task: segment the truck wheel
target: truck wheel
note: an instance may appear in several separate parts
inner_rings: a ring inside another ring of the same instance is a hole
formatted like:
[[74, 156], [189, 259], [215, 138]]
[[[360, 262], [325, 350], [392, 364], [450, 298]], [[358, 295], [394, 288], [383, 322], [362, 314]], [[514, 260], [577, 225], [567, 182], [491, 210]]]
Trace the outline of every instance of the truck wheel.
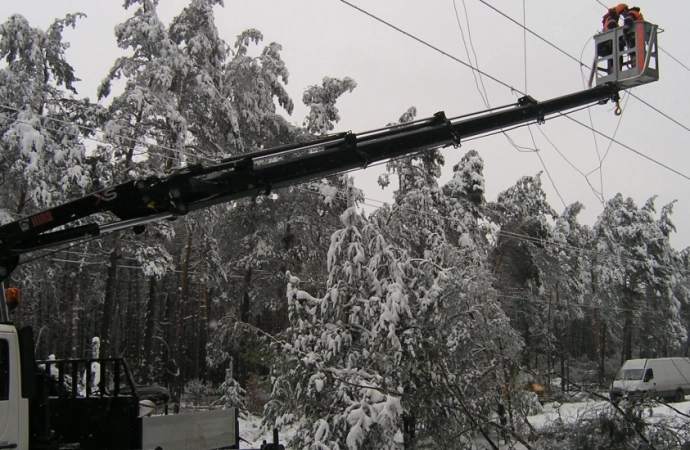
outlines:
[[685, 400], [685, 396], [684, 391], [680, 388], [678, 388], [674, 397], [674, 402], [682, 402]]

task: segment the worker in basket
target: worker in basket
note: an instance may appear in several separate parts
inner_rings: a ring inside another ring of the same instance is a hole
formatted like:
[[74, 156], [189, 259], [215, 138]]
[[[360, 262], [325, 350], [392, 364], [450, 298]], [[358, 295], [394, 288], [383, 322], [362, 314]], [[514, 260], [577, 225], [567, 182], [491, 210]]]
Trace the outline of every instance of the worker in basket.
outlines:
[[[634, 49], [636, 45], [635, 38], [635, 33], [632, 26], [635, 22], [644, 20], [639, 7], [629, 7], [624, 2], [609, 9], [602, 18], [603, 30], [608, 31], [620, 27], [619, 22], [622, 17], [623, 23], [624, 37], [620, 38], [618, 43], [619, 47], [619, 51], [623, 51], [627, 48]], [[620, 64], [621, 68], [625, 65], [629, 68], [636, 68], [636, 51], [629, 54], [628, 62], [624, 62], [621, 56]], [[608, 69], [608, 74], [613, 73], [613, 68], [610, 61]], [[605, 51], [609, 49], [601, 49]]]

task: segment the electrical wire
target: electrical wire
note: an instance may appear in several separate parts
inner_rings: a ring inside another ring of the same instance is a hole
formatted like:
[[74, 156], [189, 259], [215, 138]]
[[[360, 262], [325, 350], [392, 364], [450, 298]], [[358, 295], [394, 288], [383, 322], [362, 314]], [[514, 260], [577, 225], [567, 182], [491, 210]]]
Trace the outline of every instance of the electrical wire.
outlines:
[[[553, 240], [543, 239], [519, 233], [504, 231], [500, 230], [499, 234], [511, 239], [533, 244], [538, 244], [546, 247], [567, 249], [581, 255], [588, 255], [600, 257], [604, 259], [608, 259], [647, 264], [647, 260], [620, 255], [616, 255], [609, 252], [605, 252], [588, 249]], [[443, 215], [436, 212], [424, 211], [406, 206], [396, 205], [400, 210], [420, 215], [424, 215], [455, 223], [462, 224], [462, 220]], [[304, 188], [296, 187], [297, 190], [314, 194], [318, 194], [320, 192]], [[367, 197], [363, 197], [363, 201], [376, 202], [383, 204], [387, 202]], [[656, 267], [673, 270], [673, 267], [659, 264]], [[337, 192], [336, 196], [343, 200], [347, 200], [344, 194]], [[380, 206], [367, 203], [362, 204], [378, 209]]]
[[44, 254], [41, 254], [34, 257], [22, 260], [18, 264], [18, 266], [26, 264], [33, 261], [51, 256], [60, 252], [77, 246], [82, 245], [94, 240], [102, 237], [104, 235], [96, 235], [90, 237], [68, 245], [50, 251]]
[[[479, 0], [480, 2], [523, 29], [558, 51], [580, 65], [580, 66], [591, 70], [593, 68], [579, 60], [567, 52], [536, 33], [490, 4], [484, 0]], [[631, 96], [667, 119], [671, 121], [690, 133], [690, 127], [686, 126], [651, 104], [632, 93], [630, 93]], [[600, 4], [604, 6], [599, 0], [595, 0]]]
[[[505, 132], [502, 133], [513, 147], [520, 152], [524, 151], [535, 152], [540, 160], [542, 166], [559, 198], [565, 207], [566, 205], [563, 198], [555, 184], [554, 180], [546, 166], [544, 161], [538, 151], [536, 143], [529, 124], [528, 129], [533, 142], [534, 148], [522, 147], [516, 144], [510, 136]], [[488, 101], [488, 94], [481, 75], [473, 71], [473, 76], [478, 90], [487, 108], [491, 107]], [[465, 20], [467, 25], [468, 35], [470, 42], [470, 46], [474, 55], [476, 68], [479, 69], [478, 58], [472, 40], [471, 29], [467, 10], [465, 0], [463, 0], [463, 6], [465, 13]], [[457, 21], [461, 34], [466, 54], [471, 65], [472, 63], [472, 58], [470, 55], [460, 20], [455, 0], [453, 0], [453, 4]], [[527, 91], [527, 86], [525, 81], [525, 91]], [[525, 64], [525, 73], [526, 71], [526, 62]], [[481, 81], [481, 89], [479, 83]], [[526, 51], [525, 56], [526, 59]], [[526, 81], [526, 73], [525, 78]]]
[[[628, 103], [630, 96], [627, 96], [623, 105], [622, 112], [620, 116], [617, 124], [614, 130], [612, 137], [615, 138], [621, 123], [621, 119], [624, 113]], [[600, 161], [600, 165], [599, 170], [601, 170], [601, 166], [609, 153], [613, 143], [613, 139], [609, 143], [603, 156]], [[602, 198], [603, 196], [603, 180], [602, 182]]]
[[[690, 72], [690, 68], [684, 64], [675, 57], [661, 47], [658, 47], [660, 51], [664, 52], [664, 53], [688, 71]], [[597, 3], [608, 10], [610, 8], [607, 6], [599, 0], [595, 0]]]
[[338, 0], [341, 2], [377, 21], [405, 35], [423, 45], [428, 47], [441, 54], [461, 64], [503, 86], [515, 92], [525, 95], [525, 94], [506, 83], [479, 69], [475, 68], [470, 64], [415, 36], [384, 20], [353, 4], [346, 0]]
[[[100, 139], [79, 134], [71, 134], [63, 130], [47, 126], [42, 124], [40, 128], [57, 133], [66, 134], [72, 137], [91, 141], [107, 145], [114, 145], [113, 143]], [[175, 161], [179, 161], [179, 159], [162, 153], [154, 152], [149, 149], [146, 153], [140, 152], [134, 152], [135, 155], [151, 155]], [[0, 119], [4, 119], [9, 122], [13, 122], [36, 126], [33, 123], [16, 118], [5, 116], [0, 113]], [[49, 120], [52, 118], [37, 114], [37, 116], [45, 118]], [[150, 146], [155, 148], [159, 146], [154, 144], [147, 144]], [[193, 155], [182, 152], [182, 154], [192, 157], [195, 155]]]
[[690, 68], [683, 63], [675, 57], [662, 48], [660, 47], [659, 46], [659, 50], [664, 53], [681, 66], [686, 70], [690, 72]]
[[[352, 4], [346, 0], [338, 0], [345, 4], [375, 20], [436, 51], [449, 58], [483, 75], [514, 92], [525, 95], [523, 92], [492, 76], [483, 71], [474, 68], [469, 64], [426, 42], [419, 38], [372, 14], [367, 11]], [[607, 139], [610, 139], [622, 147], [660, 166], [665, 168], [682, 177], [690, 180], [690, 177], [681, 173], [633, 148], [616, 140], [605, 134], [595, 130], [596, 133]], [[568, 118], [583, 127], [592, 130], [593, 128], [568, 116]], [[557, 114], [563, 116], [567, 114], [562, 113]]]
[[[453, 4], [456, 20], [459, 27], [464, 48], [471, 65], [479, 67], [478, 61], [472, 45], [475, 56], [475, 60], [473, 65], [468, 46], [460, 19], [456, 3], [456, 0], [453, 0]], [[488, 94], [482, 80], [481, 75], [478, 75], [476, 71], [472, 71], [475, 84], [486, 108], [491, 108], [488, 99]], [[469, 21], [466, 8], [465, 9], [465, 17], [468, 29], [468, 36], [470, 36], [469, 25]], [[464, 0], [463, 1], [463, 6], [465, 6]]]
[[[462, 0], [463, 10], [465, 14], [465, 20], [467, 27], [468, 39], [470, 44], [470, 48], [474, 57], [475, 65], [479, 68], [478, 58], [473, 41], [471, 25], [470, 26], [469, 15], [465, 0]], [[483, 79], [480, 74], [479, 78], [483, 90], [485, 94], [488, 100], [488, 94]]]
[[[578, 304], [565, 305], [575, 308], [592, 309], [597, 309], [601, 311], [623, 312], [644, 313], [650, 313], [655, 311], [648, 308], [641, 308], [637, 309], [629, 308], [624, 308], [613, 305], [604, 306], [600, 305], [587, 305], [578, 303]], [[534, 302], [537, 297], [526, 297], [496, 293], [496, 297], [517, 300], [524, 300]], [[551, 303], [551, 306], [556, 307], [559, 303]], [[519, 314], [521, 312], [517, 311], [515, 312]], [[541, 304], [547, 303], [542, 301]]]
[[[562, 203], [564, 208], [567, 207], [566, 203], [559, 191], [552, 176], [551, 175], [539, 151], [531, 126], [528, 125], [527, 129], [531, 138], [537, 156], [549, 179], [551, 184]], [[523, 44], [524, 66], [524, 80], [525, 92], [529, 92], [528, 87], [528, 70], [527, 47], [527, 38], [526, 27], [525, 25], [523, 32]], [[523, 0], [522, 4], [523, 10], [523, 23], [526, 25], [526, 2]]]
[[661, 167], [666, 169], [690, 181], [690, 176], [684, 174], [676, 170], [665, 164], [650, 157], [626, 144], [607, 135], [569, 116], [565, 116], [570, 120], [580, 125], [581, 126], [591, 130], [597, 134], [605, 138], [634, 153]]
[[[176, 149], [159, 144], [150, 143], [116, 133], [107, 133], [107, 134], [139, 145], [150, 147], [154, 147], [185, 155], [185, 156], [199, 158], [211, 162], [217, 162], [217, 159], [190, 153], [180, 149]], [[70, 126], [75, 126], [80, 129], [84, 129], [96, 133], [104, 133], [103, 131], [97, 128], [76, 124], [72, 122], [57, 118], [48, 116], [44, 114], [40, 114], [31, 112], [35, 115], [52, 121]], [[3, 104], [0, 104], [0, 109], [5, 109], [19, 113], [24, 112], [23, 110]], [[80, 136], [85, 139], [96, 140], [81, 134], [75, 132], [74, 136]], [[97, 140], [96, 141], [112, 145], [114, 143]], [[33, 126], [34, 124], [26, 122], [22, 122]], [[60, 132], [67, 134], [64, 130], [60, 130]], [[20, 120], [14, 119], [20, 122]]]
[[[582, 67], [585, 67], [591, 70], [591, 67], [585, 64], [548, 40], [527, 28], [525, 24], [521, 24], [506, 14], [491, 5], [484, 0], [479, 0], [480, 2], [515, 24], [523, 28], [524, 32], [528, 32], [549, 45], [564, 55], [576, 62]], [[630, 147], [615, 140], [615, 132], [614, 137], [610, 137], [594, 129], [593, 124], [588, 126], [570, 117], [568, 118], [577, 123], [610, 140], [609, 150], [612, 142], [614, 142], [631, 151], [685, 178], [690, 180], [689, 177], [675, 170], [664, 164], [657, 161]], [[667, 114], [650, 104], [630, 91], [628, 94], [667, 119], [689, 132], [689, 128]], [[600, 181], [603, 201], [603, 176], [600, 171]], [[601, 157], [599, 169], [601, 172], [601, 166], [605, 157]], [[616, 133], [620, 124], [620, 118], [616, 129]], [[597, 145], [597, 154], [598, 152], [598, 145], [595, 138], [595, 145]], [[595, 0], [600, 4], [605, 7], [599, 0]], [[608, 155], [608, 148], [606, 153]]]
[[536, 127], [547, 141], [566, 162], [568, 164], [582, 176], [585, 180], [594, 194], [601, 203], [604, 204], [603, 195], [601, 192], [596, 190], [589, 180], [586, 174], [583, 172], [572, 163], [560, 150], [551, 140], [544, 132], [540, 127]]
[[[456, 4], [456, 0], [453, 0], [453, 5], [456, 19], [461, 35], [465, 52], [472, 68], [480, 69], [479, 68], [478, 58], [473, 43], [470, 23], [465, 1], [463, 0], [463, 6], [465, 14], [465, 22], [467, 26], [467, 30], [469, 43], [469, 49], [466, 41]], [[488, 99], [488, 93], [485, 86], [482, 75], [473, 70], [472, 72], [476, 87], [486, 108], [492, 108]], [[515, 148], [519, 152], [536, 152], [537, 148], [531, 148], [518, 145], [505, 131], [501, 131], [511, 146]], [[474, 62], [472, 61], [472, 57], [470, 54], [470, 48], [474, 57]]]
[[[79, 138], [107, 145], [115, 145], [111, 142], [93, 137], [83, 135], [78, 133], [73, 134], [61, 129], [51, 127], [42, 124], [38, 127], [40, 128], [57, 133], [65, 134], [75, 138]], [[179, 161], [179, 159], [162, 153], [154, 152], [149, 150], [146, 152], [135, 152], [136, 155], [151, 155], [175, 161]], [[8, 121], [9, 122], [15, 122], [33, 126], [37, 125], [27, 121], [16, 118], [7, 116], [0, 113], [0, 118]], [[144, 144], [150, 147], [167, 149], [166, 147], [162, 147], [156, 144], [151, 143], [149, 144]], [[197, 157], [193, 154], [179, 151], [176, 153], [179, 153], [189, 157]], [[38, 116], [50, 120], [54, 119], [40, 114], [35, 114]], [[0, 104], [0, 108], [6, 107], [1, 105]]]
[[[598, 167], [589, 172], [585, 177], [589, 183], [588, 175], [599, 169], [599, 175], [600, 187], [599, 194], [597, 197], [603, 208], [605, 204], [605, 199], [603, 191], [603, 161], [596, 133], [592, 132], [593, 141], [597, 157], [599, 163]], [[582, 78], [582, 86], [583, 90], [587, 88], [588, 79], [582, 71], [583, 66], [580, 66], [580, 71]], [[622, 116], [626, 110], [625, 107], [621, 112], [621, 114], [618, 118], [618, 123], [613, 135], [614, 138], [622, 120]], [[594, 129], [594, 123], [591, 110], [587, 111], [590, 126]], [[580, 56], [580, 61], [582, 60], [585, 50], [590, 44], [589, 38], [582, 49]], [[630, 97], [626, 97], [626, 107], [627, 105], [627, 100]], [[612, 143], [613, 142], [609, 142], [609, 149]]]

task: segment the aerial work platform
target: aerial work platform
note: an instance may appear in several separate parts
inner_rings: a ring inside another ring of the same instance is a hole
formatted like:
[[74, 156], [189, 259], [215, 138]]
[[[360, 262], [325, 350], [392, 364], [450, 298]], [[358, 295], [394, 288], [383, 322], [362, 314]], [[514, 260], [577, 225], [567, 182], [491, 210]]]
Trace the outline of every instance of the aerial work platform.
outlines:
[[590, 87], [596, 79], [596, 86], [615, 81], [623, 90], [659, 80], [658, 51], [657, 38], [658, 26], [645, 21], [639, 21], [634, 23], [628, 28], [620, 27], [602, 32], [595, 36], [595, 57], [590, 80]]

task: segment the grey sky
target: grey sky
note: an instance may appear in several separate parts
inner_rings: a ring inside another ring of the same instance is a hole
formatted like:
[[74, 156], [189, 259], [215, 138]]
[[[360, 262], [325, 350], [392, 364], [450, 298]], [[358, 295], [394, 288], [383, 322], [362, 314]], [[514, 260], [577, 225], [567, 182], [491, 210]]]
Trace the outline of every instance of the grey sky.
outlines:
[[[288, 89], [297, 106], [291, 120], [299, 124], [307, 112], [300, 102], [304, 87], [319, 82], [325, 76], [354, 78], [359, 85], [353, 93], [345, 95], [338, 105], [342, 120], [336, 130], [366, 131], [396, 120], [409, 106], [417, 106], [420, 119], [443, 109], [449, 117], [485, 109], [471, 70], [356, 11], [339, 0], [225, 0], [225, 8], [217, 8], [216, 23], [223, 38], [232, 46], [236, 35], [248, 27], [262, 30], [266, 43], [275, 41], [283, 45], [283, 57], [291, 74]], [[527, 35], [527, 79], [525, 75], [524, 31], [477, 0], [455, 0], [466, 37], [465, 6], [480, 69], [518, 89], [527, 92], [539, 101], [583, 89], [583, 80], [578, 64], [532, 36]], [[97, 86], [121, 51], [116, 46], [112, 28], [132, 14], [122, 8], [122, 0], [26, 0], [0, 2], [0, 21], [17, 12], [28, 18], [32, 26], [46, 27], [56, 17], [79, 10], [89, 17], [78, 22], [77, 29], [65, 32], [65, 39], [73, 44], [67, 55], [82, 81], [77, 85], [80, 95], [94, 98]], [[634, 198], [640, 207], [649, 196], [658, 195], [657, 208], [677, 198], [674, 219], [679, 232], [672, 239], [678, 250], [690, 245], [690, 181], [659, 167], [614, 143], [604, 161], [602, 179], [597, 171], [590, 176], [591, 184], [608, 198], [618, 192]], [[526, 26], [572, 55], [591, 65], [593, 50], [592, 36], [599, 30], [604, 9], [594, 0], [559, 1], [547, 0], [485, 0], [521, 23], [526, 5]], [[452, 0], [413, 1], [409, 0], [352, 0], [357, 5], [467, 62]], [[690, 133], [633, 98], [629, 98], [615, 139], [690, 176], [690, 158], [685, 150]], [[535, 152], [519, 152], [501, 135], [465, 143], [460, 150], [446, 149], [446, 168], [443, 180], [448, 180], [452, 167], [468, 149], [477, 149], [484, 159], [489, 199], [514, 184], [519, 177], [545, 170]], [[636, 88], [634, 93], [689, 128], [690, 72], [662, 53], [660, 58], [661, 82]], [[543, 161], [566, 204], [579, 201], [587, 206], [580, 219], [591, 226], [603, 207], [582, 176], [570, 166], [534, 125], [532, 130]], [[686, 2], [678, 0], [639, 3], [645, 18], [665, 29], [659, 38], [661, 47], [690, 67], [690, 28], [687, 23]], [[565, 118], [553, 119], [539, 127], [573, 165], [586, 174], [600, 166], [593, 133]], [[391, 200], [392, 188], [382, 192], [375, 183], [381, 167], [357, 173], [357, 185], [364, 189], [369, 204]], [[590, 108], [594, 128], [611, 137], [618, 123], [611, 105]], [[516, 102], [518, 95], [490, 80], [483, 79], [492, 107]], [[187, 4], [186, 0], [160, 0], [159, 13], [165, 24]], [[546, 173], [542, 178], [549, 202], [559, 213], [564, 207]], [[518, 146], [535, 147], [526, 128], [509, 133]], [[599, 155], [606, 153], [609, 140], [598, 137]], [[585, 110], [572, 116], [589, 125], [591, 119]]]

